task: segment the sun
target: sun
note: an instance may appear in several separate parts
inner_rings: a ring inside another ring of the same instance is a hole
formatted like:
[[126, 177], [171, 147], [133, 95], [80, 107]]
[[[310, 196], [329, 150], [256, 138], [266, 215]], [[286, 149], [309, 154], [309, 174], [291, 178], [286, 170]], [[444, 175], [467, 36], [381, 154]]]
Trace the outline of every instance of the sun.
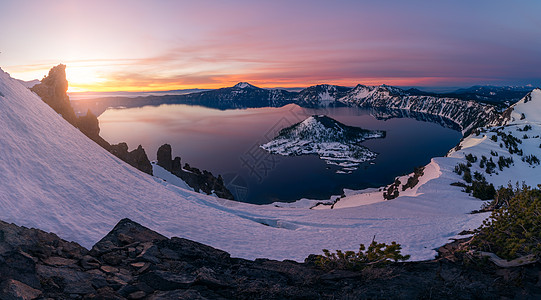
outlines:
[[66, 69], [66, 75], [69, 85], [68, 92], [82, 92], [91, 91], [99, 89], [99, 86], [103, 85], [107, 80], [101, 77], [97, 71], [93, 68], [87, 67], [80, 67], [76, 66], [70, 67], [68, 66]]

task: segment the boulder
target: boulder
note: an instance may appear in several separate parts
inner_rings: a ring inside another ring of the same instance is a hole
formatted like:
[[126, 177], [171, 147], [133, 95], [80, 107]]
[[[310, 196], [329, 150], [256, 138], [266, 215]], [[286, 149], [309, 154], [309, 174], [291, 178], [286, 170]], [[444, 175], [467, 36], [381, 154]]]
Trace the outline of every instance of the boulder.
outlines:
[[31, 287], [23, 283], [16, 280], [11, 279], [3, 282], [0, 286], [0, 299], [6, 300], [31, 299], [36, 299], [43, 293], [39, 290]]
[[94, 245], [93, 249], [100, 251], [104, 251], [109, 250], [114, 247], [122, 247], [136, 241], [139, 243], [154, 242], [168, 239], [166, 237], [139, 224], [129, 219], [126, 218], [119, 221], [115, 227], [104, 237]]

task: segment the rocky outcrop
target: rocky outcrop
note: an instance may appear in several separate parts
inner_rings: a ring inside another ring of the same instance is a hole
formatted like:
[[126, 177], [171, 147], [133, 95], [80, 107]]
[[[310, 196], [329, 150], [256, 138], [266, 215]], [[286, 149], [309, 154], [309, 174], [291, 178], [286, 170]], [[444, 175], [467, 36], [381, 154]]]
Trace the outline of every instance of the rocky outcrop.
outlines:
[[[173, 160], [172, 159], [172, 149], [170, 145], [168, 144], [163, 144], [165, 145], [160, 146], [158, 150], [157, 151], [157, 164], [162, 167], [168, 171], [172, 171]], [[179, 160], [180, 162], [180, 157]]]
[[202, 171], [187, 164], [182, 168], [181, 163], [181, 159], [179, 156], [172, 159], [172, 149], [169, 144], [165, 144], [160, 146], [157, 152], [157, 164], [183, 180], [187, 184], [197, 192], [203, 192], [207, 194], [214, 194], [220, 198], [234, 200], [234, 197], [225, 185], [221, 176], [215, 177], [212, 173], [205, 170]]
[[62, 64], [53, 67], [46, 76], [42, 79], [40, 84], [35, 85], [30, 89], [34, 92], [46, 103], [71, 124], [77, 127], [77, 119], [69, 100], [67, 93], [68, 83], [65, 72], [66, 66]]
[[54, 234], [18, 226], [0, 221], [0, 299], [376, 299], [416, 299], [423, 298], [446, 299], [492, 299], [505, 298], [538, 299], [541, 295], [540, 264], [504, 269], [482, 262], [474, 266], [463, 263], [464, 252], [456, 251], [458, 243], [452, 243], [440, 249], [441, 258], [433, 261], [388, 264], [382, 267], [368, 267], [361, 271], [330, 270], [326, 271], [316, 268], [313, 263], [314, 256], [309, 257], [305, 263], [259, 259], [254, 261], [233, 258], [226, 252], [183, 238], [168, 238], [128, 219], [123, 219], [101, 240], [90, 251], [74, 243], [64, 241]]
[[76, 127], [78, 127], [80, 131], [92, 140], [102, 147], [107, 150], [111, 150], [111, 145], [106, 141], [99, 135], [100, 131], [99, 122], [96, 116], [88, 109], [86, 116], [78, 116], [77, 121]]
[[97, 117], [88, 109], [86, 116], [81, 116], [77, 117], [71, 105], [71, 103], [67, 94], [68, 84], [65, 71], [66, 66], [61, 64], [52, 68], [47, 76], [39, 83], [30, 88], [34, 92], [46, 103], [58, 113], [67, 121], [106, 150], [110, 150], [110, 144], [103, 139], [99, 134], [100, 131], [99, 124]]
[[152, 175], [152, 167], [144, 150], [141, 145], [135, 150], [128, 152], [128, 147], [126, 143], [122, 143], [115, 145], [111, 145], [99, 135], [100, 131], [99, 122], [97, 117], [89, 108], [85, 116], [76, 116], [70, 102], [67, 94], [68, 84], [65, 71], [66, 65], [60, 64], [50, 70], [48, 75], [38, 84], [35, 85], [30, 89], [34, 92], [46, 103], [58, 113], [62, 115], [62, 117], [88, 137], [99, 145], [127, 163], [148, 174]]
[[143, 172], [148, 173], [146, 174], [152, 175], [152, 166], [144, 150], [140, 144], [136, 150], [128, 151], [128, 145], [123, 142], [122, 143], [111, 145], [110, 152], [117, 157]]

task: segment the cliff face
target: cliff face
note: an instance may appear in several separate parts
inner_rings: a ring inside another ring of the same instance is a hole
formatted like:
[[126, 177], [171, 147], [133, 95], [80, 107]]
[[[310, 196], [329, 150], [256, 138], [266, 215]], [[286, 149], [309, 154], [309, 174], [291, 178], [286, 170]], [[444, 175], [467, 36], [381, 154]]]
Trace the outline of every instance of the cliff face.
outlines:
[[34, 85], [31, 89], [34, 92], [46, 103], [71, 124], [77, 127], [77, 119], [69, 100], [67, 93], [68, 87], [68, 83], [65, 72], [66, 66], [62, 64], [54, 67], [49, 71], [48, 75], [43, 78], [39, 84]]
[[431, 96], [411, 96], [401, 89], [383, 85], [376, 87], [372, 87], [359, 85], [338, 101], [351, 105], [355, 105], [363, 107], [381, 108], [395, 110], [404, 110], [438, 116], [451, 120], [459, 126], [463, 133], [468, 133], [473, 129], [477, 127], [499, 123], [500, 115], [493, 106], [479, 103], [474, 101], [465, 101], [453, 98], [443, 98]]

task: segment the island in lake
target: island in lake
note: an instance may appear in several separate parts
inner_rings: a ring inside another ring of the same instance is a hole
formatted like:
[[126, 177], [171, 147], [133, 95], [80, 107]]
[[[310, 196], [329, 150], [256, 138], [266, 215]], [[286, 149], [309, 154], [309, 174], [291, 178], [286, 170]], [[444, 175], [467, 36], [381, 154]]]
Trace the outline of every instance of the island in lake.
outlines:
[[292, 156], [312, 154], [316, 154], [327, 163], [342, 167], [336, 173], [350, 173], [357, 169], [358, 165], [364, 162], [374, 160], [378, 154], [359, 144], [368, 139], [381, 138], [385, 138], [386, 132], [381, 130], [371, 130], [345, 125], [325, 115], [313, 115], [303, 121], [281, 130], [278, 135], [269, 142], [260, 146], [263, 149], [271, 153], [287, 156]]

